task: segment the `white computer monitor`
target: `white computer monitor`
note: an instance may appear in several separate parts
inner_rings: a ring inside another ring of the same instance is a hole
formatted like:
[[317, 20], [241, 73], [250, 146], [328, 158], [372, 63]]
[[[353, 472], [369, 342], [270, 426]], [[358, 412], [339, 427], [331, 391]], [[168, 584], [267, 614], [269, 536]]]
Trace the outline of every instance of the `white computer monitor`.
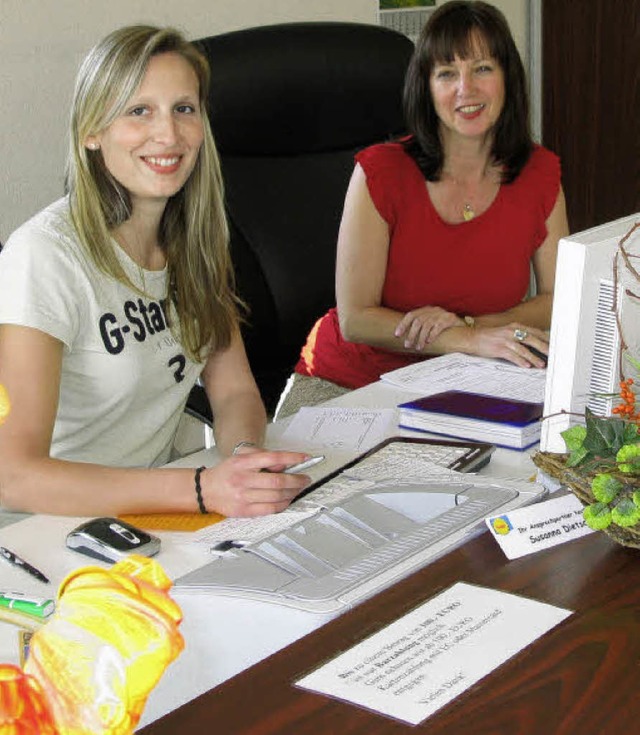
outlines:
[[620, 248], [620, 242], [640, 219], [639, 213], [561, 239], [559, 244], [551, 329], [544, 412], [541, 436], [541, 450], [552, 452], [567, 451], [560, 432], [582, 421], [586, 406], [599, 415], [610, 415], [615, 402], [609, 394], [618, 392], [620, 378], [633, 376], [636, 372], [625, 359], [623, 345], [635, 357], [640, 358], [640, 280], [632, 273], [632, 267], [640, 272], [640, 228], [635, 230], [623, 244], [630, 258], [626, 263]]

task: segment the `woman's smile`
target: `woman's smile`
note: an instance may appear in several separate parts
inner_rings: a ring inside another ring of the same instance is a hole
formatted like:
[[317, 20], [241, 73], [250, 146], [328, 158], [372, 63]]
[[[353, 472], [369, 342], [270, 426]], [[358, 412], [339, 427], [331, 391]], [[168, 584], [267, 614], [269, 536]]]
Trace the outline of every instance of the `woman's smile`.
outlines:
[[106, 166], [113, 177], [129, 191], [133, 203], [146, 199], [164, 201], [178, 192], [185, 184], [195, 166], [203, 139], [203, 124], [199, 103], [199, 82], [191, 65], [180, 54], [167, 52], [152, 57], [139, 87], [130, 99], [123, 112], [103, 131], [87, 139], [86, 144], [99, 146]]

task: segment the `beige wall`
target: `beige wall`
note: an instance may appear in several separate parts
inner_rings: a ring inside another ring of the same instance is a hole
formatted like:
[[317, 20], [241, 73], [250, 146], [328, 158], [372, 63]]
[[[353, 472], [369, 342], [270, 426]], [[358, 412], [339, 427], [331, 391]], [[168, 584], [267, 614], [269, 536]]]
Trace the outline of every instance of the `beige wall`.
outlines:
[[[487, 0], [493, 5], [500, 9], [505, 16], [509, 24], [516, 43], [526, 67], [528, 59], [528, 7], [531, 0]], [[436, 4], [441, 5], [450, 0], [437, 0]]]
[[[4, 241], [12, 230], [31, 215], [61, 195], [66, 144], [66, 123], [74, 76], [80, 60], [91, 45], [113, 28], [135, 21], [177, 25], [191, 37], [202, 37], [250, 26], [281, 22], [336, 20], [377, 23], [378, 0], [106, 0], [0, 0], [0, 158], [2, 174], [0, 181], [0, 241]], [[493, 0], [507, 16], [520, 50], [527, 57], [527, 0]]]
[[526, 68], [527, 66], [529, 53], [528, 34], [528, 12], [529, 0], [490, 0], [490, 2], [501, 10], [507, 19]]
[[0, 181], [0, 241], [4, 241], [12, 230], [31, 215], [61, 195], [66, 144], [66, 122], [75, 72], [82, 57], [95, 42], [113, 28], [135, 22], [177, 25], [190, 37], [202, 37], [250, 26], [281, 22], [337, 20], [377, 23], [377, 0], [105, 0], [0, 0], [0, 158], [2, 173]]

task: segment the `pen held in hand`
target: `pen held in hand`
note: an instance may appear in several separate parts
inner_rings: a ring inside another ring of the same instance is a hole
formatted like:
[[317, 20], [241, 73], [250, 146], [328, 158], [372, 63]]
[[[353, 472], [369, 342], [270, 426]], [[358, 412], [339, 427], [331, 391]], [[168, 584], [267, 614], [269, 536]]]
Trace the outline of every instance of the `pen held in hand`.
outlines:
[[308, 459], [304, 461], [286, 468], [283, 471], [284, 474], [292, 474], [299, 473], [303, 472], [321, 462], [324, 461], [325, 457], [324, 455], [316, 455], [318, 456], [313, 456]]
[[29, 574], [40, 581], [45, 583], [49, 583], [49, 579], [39, 570], [35, 567], [27, 562], [16, 554], [8, 549], [0, 546], [0, 556], [13, 565], [22, 569]]
[[[285, 474], [292, 474], [301, 473], [325, 460], [325, 455], [316, 455], [318, 456], [313, 456], [299, 463], [290, 466], [278, 472]], [[261, 472], [274, 472], [275, 470], [264, 468]]]

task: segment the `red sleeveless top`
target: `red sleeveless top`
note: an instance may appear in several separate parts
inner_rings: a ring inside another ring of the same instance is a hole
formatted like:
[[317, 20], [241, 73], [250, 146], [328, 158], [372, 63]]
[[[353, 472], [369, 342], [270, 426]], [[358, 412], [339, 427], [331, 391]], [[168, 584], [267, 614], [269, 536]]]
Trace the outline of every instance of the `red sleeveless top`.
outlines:
[[[432, 204], [423, 175], [414, 161], [397, 142], [372, 146], [358, 153], [356, 159], [363, 169], [374, 205], [389, 227], [390, 239], [387, 269], [382, 294], [382, 305], [403, 313], [425, 305], [436, 305], [454, 313], [474, 316], [505, 311], [522, 301], [529, 287], [531, 258], [547, 236], [546, 222], [558, 197], [560, 185], [560, 165], [558, 156], [537, 145], [516, 181], [501, 186], [495, 199], [487, 211], [468, 222], [453, 224], [443, 221]], [[323, 378], [349, 388], [357, 388], [378, 380], [380, 374], [426, 358], [402, 354], [345, 341], [340, 332], [337, 313], [334, 307], [313, 326], [295, 369], [299, 373]]]

